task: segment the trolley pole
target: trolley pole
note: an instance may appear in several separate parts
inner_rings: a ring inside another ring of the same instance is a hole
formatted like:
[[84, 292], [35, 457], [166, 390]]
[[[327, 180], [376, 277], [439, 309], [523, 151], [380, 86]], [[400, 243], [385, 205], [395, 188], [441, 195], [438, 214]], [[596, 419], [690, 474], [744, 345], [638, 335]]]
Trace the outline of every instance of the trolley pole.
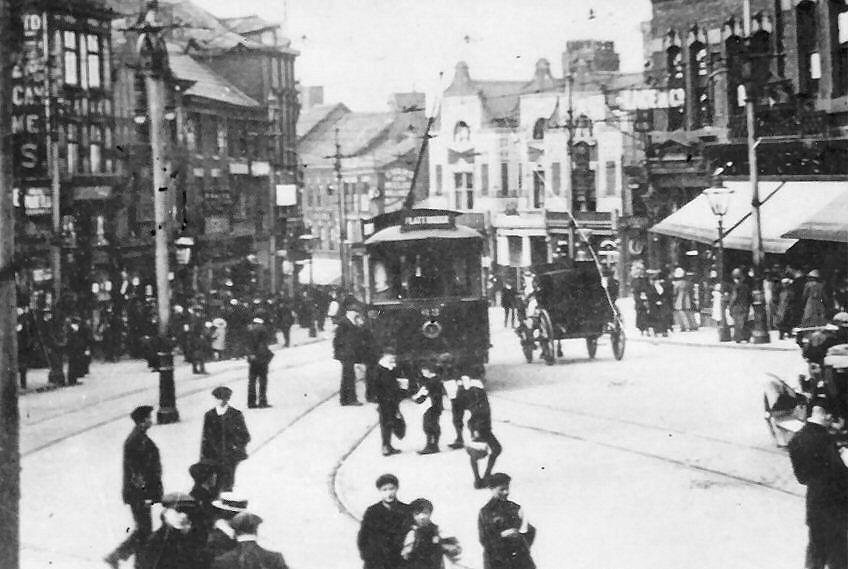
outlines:
[[[751, 339], [753, 344], [770, 343], [768, 327], [763, 285], [762, 263], [764, 255], [762, 238], [759, 191], [758, 186], [758, 170], [756, 149], [759, 143], [755, 137], [755, 114], [753, 88], [753, 82], [749, 79], [746, 88], [746, 117], [749, 170], [751, 189], [751, 211], [753, 224], [752, 247], [752, 262], [754, 274], [754, 289], [752, 293], [752, 303], [754, 311], [754, 322]], [[746, 38], [751, 39], [751, 0], [744, 0], [744, 29]]]
[[139, 47], [144, 75], [147, 98], [151, 151], [155, 216], [155, 268], [157, 287], [157, 299], [159, 320], [157, 350], [160, 385], [160, 399], [156, 422], [164, 424], [180, 421], [176, 405], [172, 347], [168, 336], [170, 313], [170, 293], [168, 247], [171, 225], [170, 221], [169, 178], [166, 166], [164, 142], [164, 79], [167, 72], [167, 48], [161, 35], [162, 27], [157, 18], [158, 0], [147, 0], [143, 19], [139, 24]]
[[0, 525], [0, 567], [14, 569], [19, 568], [19, 545], [20, 541], [19, 514], [20, 482], [19, 419], [17, 385], [16, 296], [13, 267], [14, 239], [14, 223], [12, 197], [11, 101], [11, 6], [7, 0], [0, 0], [0, 509], [3, 521]]

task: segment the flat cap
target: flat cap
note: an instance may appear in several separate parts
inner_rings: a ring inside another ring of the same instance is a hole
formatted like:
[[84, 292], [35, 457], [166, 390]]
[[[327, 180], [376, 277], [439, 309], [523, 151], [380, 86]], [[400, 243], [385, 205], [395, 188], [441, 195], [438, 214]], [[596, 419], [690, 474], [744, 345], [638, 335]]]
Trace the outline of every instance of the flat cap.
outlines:
[[392, 484], [397, 487], [399, 486], [399, 482], [398, 478], [393, 474], [387, 473], [378, 477], [375, 484], [378, 489], [387, 484]]
[[237, 514], [230, 520], [229, 524], [234, 531], [238, 534], [252, 534], [256, 533], [258, 527], [263, 521], [262, 517], [247, 511], [242, 511]]
[[487, 481], [487, 486], [490, 488], [495, 488], [503, 486], [509, 485], [511, 481], [511, 477], [507, 474], [500, 472], [490, 475]]
[[202, 460], [199, 462], [191, 465], [188, 470], [190, 475], [195, 482], [202, 482], [208, 479], [216, 469], [215, 465], [213, 462], [206, 460]]
[[130, 414], [131, 419], [137, 424], [145, 419], [150, 416], [153, 411], [153, 407], [148, 405], [143, 405], [135, 408]]
[[214, 388], [211, 395], [217, 399], [224, 399], [229, 400], [232, 394], [232, 390], [228, 387], [224, 386], [221, 386]]

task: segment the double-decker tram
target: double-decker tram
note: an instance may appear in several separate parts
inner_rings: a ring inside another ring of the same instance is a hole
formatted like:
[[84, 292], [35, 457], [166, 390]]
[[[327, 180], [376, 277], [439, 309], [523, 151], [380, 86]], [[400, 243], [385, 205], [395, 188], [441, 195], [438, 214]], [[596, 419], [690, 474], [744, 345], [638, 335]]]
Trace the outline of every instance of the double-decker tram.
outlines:
[[377, 216], [363, 222], [364, 248], [361, 265], [356, 272], [354, 288], [366, 305], [366, 320], [380, 348], [389, 345], [397, 350], [399, 367], [413, 378], [418, 363], [450, 353], [458, 369], [488, 362], [489, 336], [488, 309], [482, 270], [483, 236], [472, 228], [457, 223], [457, 211], [418, 208], [406, 209]]

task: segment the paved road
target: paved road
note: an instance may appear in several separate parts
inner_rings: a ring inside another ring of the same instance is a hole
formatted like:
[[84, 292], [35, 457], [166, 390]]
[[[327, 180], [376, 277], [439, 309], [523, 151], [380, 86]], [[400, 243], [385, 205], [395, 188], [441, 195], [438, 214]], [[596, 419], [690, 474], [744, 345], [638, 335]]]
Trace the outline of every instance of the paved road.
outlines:
[[[792, 480], [786, 456], [771, 446], [760, 413], [762, 371], [784, 372], [798, 366], [792, 352], [757, 352], [631, 343], [624, 361], [614, 362], [608, 346], [600, 345], [596, 361], [587, 360], [582, 342], [568, 342], [559, 365], [525, 364], [512, 333], [497, 330], [488, 373], [497, 433], [506, 450], [498, 467], [515, 475], [514, 498], [524, 504], [540, 531], [535, 553], [540, 566], [607, 567], [667, 567], [698, 559], [697, 567], [800, 567], [804, 543], [802, 488]], [[252, 435], [249, 460], [240, 467], [237, 486], [266, 520], [260, 539], [284, 552], [292, 568], [358, 567], [355, 517], [376, 497], [372, 482], [381, 472], [394, 471], [401, 477], [403, 498], [429, 496], [436, 504], [435, 517], [446, 534], [457, 535], [465, 546], [464, 565], [481, 567], [475, 532], [476, 510], [488, 499], [485, 491], [473, 491], [466, 457], [461, 450], [423, 457], [412, 452], [424, 444], [419, 428], [421, 408], [408, 401], [404, 407], [410, 429], [399, 456], [380, 457], [374, 406], [339, 408], [336, 399], [338, 368], [326, 342], [279, 352], [272, 364], [271, 409], [246, 411]], [[120, 447], [131, 425], [126, 413], [137, 404], [156, 402], [155, 375], [140, 371], [114, 380], [133, 385], [75, 398], [71, 390], [29, 395], [25, 403], [22, 516], [23, 568], [101, 568], [100, 559], [122, 536], [131, 519], [120, 500]], [[162, 450], [167, 489], [189, 488], [187, 468], [198, 456], [201, 414], [214, 403], [208, 393], [214, 385], [227, 384], [235, 388], [234, 406], [244, 409], [246, 364], [239, 362], [219, 366], [212, 377], [178, 379], [180, 424], [154, 427], [150, 433]], [[453, 436], [447, 412], [443, 417], [444, 443]]]

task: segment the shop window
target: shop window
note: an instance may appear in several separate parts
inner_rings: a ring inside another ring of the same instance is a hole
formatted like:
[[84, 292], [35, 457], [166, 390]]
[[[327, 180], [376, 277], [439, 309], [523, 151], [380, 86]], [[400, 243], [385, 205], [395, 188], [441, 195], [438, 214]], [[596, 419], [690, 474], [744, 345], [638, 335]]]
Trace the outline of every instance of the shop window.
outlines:
[[820, 59], [817, 44], [817, 24], [816, 3], [809, 0], [805, 0], [797, 5], [796, 10], [798, 57], [799, 79], [799, 94], [805, 95], [809, 97], [815, 97], [818, 91], [818, 85], [821, 73]]
[[843, 0], [830, 0], [829, 4], [831, 28], [831, 43], [833, 55], [832, 71], [833, 75], [833, 97], [848, 95], [848, 4]]

